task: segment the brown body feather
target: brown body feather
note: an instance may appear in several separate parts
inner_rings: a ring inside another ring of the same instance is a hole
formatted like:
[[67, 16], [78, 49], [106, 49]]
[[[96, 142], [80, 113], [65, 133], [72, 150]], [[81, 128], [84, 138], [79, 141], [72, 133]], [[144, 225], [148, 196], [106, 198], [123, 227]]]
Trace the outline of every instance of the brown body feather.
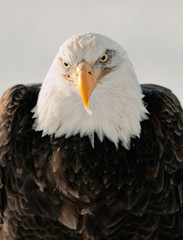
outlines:
[[141, 123], [142, 131], [139, 139], [132, 139], [130, 150], [126, 150], [120, 143], [118, 149], [106, 137], [102, 143], [95, 134], [94, 139], [95, 147], [93, 148], [88, 137], [81, 138], [77, 135], [69, 138], [62, 137], [57, 139], [52, 136], [42, 137], [42, 132], [35, 132], [32, 127], [33, 122], [31, 110], [36, 103], [40, 85], [27, 87], [19, 85], [7, 91], [2, 98], [0, 104], [0, 203], [2, 226], [1, 224], [2, 239], [11, 240], [42, 240], [64, 240], [73, 239], [98, 240], [102, 239], [127, 240], [178, 240], [183, 239], [183, 215], [182, 211], [183, 197], [183, 114], [180, 104], [176, 98], [169, 90], [153, 85], [142, 85], [145, 103], [149, 112], [149, 119]]

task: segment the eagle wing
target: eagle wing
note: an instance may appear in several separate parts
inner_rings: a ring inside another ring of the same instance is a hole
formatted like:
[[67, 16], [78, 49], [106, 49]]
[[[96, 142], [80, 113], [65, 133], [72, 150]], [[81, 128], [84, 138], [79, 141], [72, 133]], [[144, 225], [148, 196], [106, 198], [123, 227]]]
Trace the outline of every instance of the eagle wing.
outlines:
[[[17, 85], [12, 87], [5, 92], [0, 101], [0, 218], [2, 223], [4, 216], [4, 211], [6, 210], [8, 199], [16, 192], [18, 184], [18, 178], [21, 177], [22, 172], [21, 153], [31, 151], [30, 146], [32, 145], [27, 143], [25, 138], [25, 148], [22, 148], [22, 143], [20, 150], [19, 141], [19, 137], [17, 133], [21, 128], [27, 129], [28, 132], [24, 131], [24, 138], [30, 134], [31, 128], [30, 129], [31, 124], [26, 118], [30, 117], [31, 113], [31, 110], [36, 103], [39, 90], [39, 85], [35, 85], [30, 87], [26, 87], [22, 85]], [[30, 124], [28, 128], [27, 124]], [[8, 190], [8, 196], [6, 195]], [[17, 156], [14, 158], [15, 154]]]
[[165, 170], [170, 173], [172, 173], [180, 167], [182, 168], [183, 160], [183, 111], [181, 105], [179, 101], [173, 93], [168, 89], [155, 85], [149, 84], [145, 84], [141, 86], [145, 96], [144, 99], [145, 103], [147, 103], [147, 108], [150, 114], [149, 117], [155, 132], [156, 138], [158, 142], [159, 150], [159, 156], [157, 156], [157, 159], [167, 159], [167, 161], [164, 161], [165, 165]]
[[[148, 133], [149, 130], [148, 125], [144, 128], [142, 134], [142, 138], [148, 138], [148, 142], [150, 143], [151, 149], [154, 149], [153, 157], [148, 162], [148, 166], [147, 177], [150, 177], [155, 180], [159, 184], [153, 184], [149, 185], [150, 190], [151, 189], [156, 186], [158, 188], [157, 192], [161, 193], [161, 198], [159, 194], [159, 200], [153, 205], [151, 210], [156, 212], [163, 213], [163, 211], [167, 213], [171, 213], [176, 212], [182, 208], [183, 198], [182, 178], [183, 176], [183, 111], [180, 103], [174, 94], [168, 89], [155, 85], [150, 84], [146, 84], [141, 86], [145, 95], [144, 100], [147, 104], [147, 108], [149, 112], [149, 122], [153, 128], [154, 136]], [[166, 198], [167, 202], [161, 202], [161, 199], [165, 199]], [[163, 177], [162, 179], [160, 176], [160, 172]]]
[[5, 170], [8, 166], [8, 165], [12, 158], [10, 145], [12, 134], [12, 130], [14, 126], [13, 119], [14, 118], [20, 103], [24, 97], [26, 91], [23, 85], [19, 85], [11, 88], [6, 91], [2, 97], [0, 101], [0, 190], [0, 201], [1, 219], [1, 221], [3, 217], [3, 213], [6, 207], [7, 201], [6, 197], [6, 193], [4, 184], [5, 180], [7, 174], [5, 174], [6, 170]]
[[[154, 225], [152, 220], [151, 223], [151, 227], [158, 230], [153, 239], [162, 239], [166, 234], [166, 239], [170, 238], [173, 239], [175, 235], [179, 236], [183, 236], [182, 226], [183, 222], [182, 210], [183, 200], [183, 111], [180, 103], [174, 94], [168, 89], [155, 85], [149, 84], [145, 84], [141, 86], [145, 96], [144, 101], [149, 112], [149, 120], [142, 122], [142, 130], [140, 143], [140, 147], [143, 152], [149, 153], [149, 157], [142, 159], [142, 160], [146, 161], [146, 185], [144, 189], [152, 194], [150, 198], [147, 202], [142, 202], [143, 206], [146, 210], [147, 215], [154, 216]], [[143, 226], [146, 233], [151, 230], [148, 225], [151, 221], [146, 221], [147, 227]], [[150, 126], [152, 126], [153, 131], [151, 133]], [[143, 218], [147, 220], [145, 214]]]

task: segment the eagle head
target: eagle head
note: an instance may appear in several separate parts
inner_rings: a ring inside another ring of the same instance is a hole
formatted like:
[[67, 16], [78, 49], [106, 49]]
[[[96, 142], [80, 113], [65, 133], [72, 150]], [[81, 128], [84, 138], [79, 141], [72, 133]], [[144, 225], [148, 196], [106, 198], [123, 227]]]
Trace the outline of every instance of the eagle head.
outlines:
[[101, 142], [105, 136], [117, 146], [120, 141], [124, 147], [129, 148], [131, 137], [139, 137], [141, 129], [140, 122], [147, 118], [147, 111], [142, 100], [143, 97], [140, 85], [137, 80], [133, 67], [124, 50], [119, 44], [107, 37], [98, 34], [90, 33], [85, 34], [80, 34], [73, 37], [66, 41], [60, 48], [50, 68], [42, 85], [38, 98], [37, 104], [33, 110], [34, 114], [36, 130], [43, 132], [43, 135], [50, 135], [54, 134], [56, 138], [62, 136], [69, 137], [78, 134], [82, 137], [85, 136], [91, 136], [96, 132]]

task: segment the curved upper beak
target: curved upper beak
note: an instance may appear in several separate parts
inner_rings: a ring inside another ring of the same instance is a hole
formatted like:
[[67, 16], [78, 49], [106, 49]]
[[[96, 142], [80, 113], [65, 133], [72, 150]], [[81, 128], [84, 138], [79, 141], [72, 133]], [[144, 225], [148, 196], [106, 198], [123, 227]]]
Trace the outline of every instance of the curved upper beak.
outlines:
[[86, 62], [80, 62], [76, 68], [75, 73], [76, 74], [75, 83], [77, 86], [81, 97], [83, 102], [84, 106], [88, 112], [92, 112], [89, 109], [89, 98], [91, 95], [97, 83], [96, 79], [93, 74], [93, 70], [90, 64]]

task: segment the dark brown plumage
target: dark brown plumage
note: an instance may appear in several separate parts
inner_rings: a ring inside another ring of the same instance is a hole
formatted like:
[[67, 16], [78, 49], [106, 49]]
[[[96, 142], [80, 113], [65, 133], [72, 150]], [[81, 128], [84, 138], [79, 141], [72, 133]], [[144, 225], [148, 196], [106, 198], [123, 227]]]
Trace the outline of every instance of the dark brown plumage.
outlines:
[[1, 224], [2, 239], [15, 240], [33, 239], [56, 240], [80, 239], [91, 240], [109, 239], [120, 240], [179, 240], [183, 239], [183, 215], [182, 211], [183, 197], [183, 111], [176, 97], [167, 89], [153, 85], [142, 85], [144, 96], [144, 102], [149, 112], [149, 119], [141, 123], [142, 130], [139, 138], [132, 139], [130, 150], [125, 149], [121, 144], [118, 149], [106, 137], [102, 143], [95, 134], [95, 147], [93, 148], [88, 137], [81, 138], [77, 135], [69, 138], [63, 137], [56, 139], [52, 136], [46, 136], [42, 137], [42, 133], [34, 131], [32, 127], [33, 122], [31, 110], [36, 103], [40, 85], [30, 86], [17, 85], [6, 92], [2, 98], [0, 104], [0, 203], [2, 226]]

